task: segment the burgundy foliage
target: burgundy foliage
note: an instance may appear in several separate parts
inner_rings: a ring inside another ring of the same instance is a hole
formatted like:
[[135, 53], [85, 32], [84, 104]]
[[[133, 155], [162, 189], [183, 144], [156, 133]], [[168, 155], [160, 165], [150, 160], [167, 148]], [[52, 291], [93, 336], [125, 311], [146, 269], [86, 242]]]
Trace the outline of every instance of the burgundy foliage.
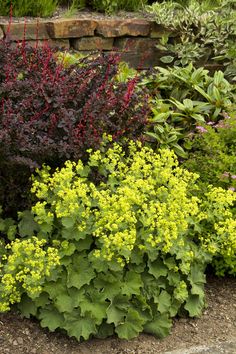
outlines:
[[24, 194], [28, 191], [27, 181], [31, 173], [36, 167], [46, 163], [54, 167], [61, 166], [67, 158], [75, 160], [79, 158], [86, 159], [86, 150], [89, 148], [98, 149], [104, 133], [112, 134], [114, 140], [126, 138], [139, 139], [147, 122], [147, 116], [149, 111], [146, 92], [136, 88], [137, 78], [131, 80], [127, 83], [118, 83], [114, 78], [118, 69], [119, 57], [99, 55], [95, 58], [88, 58], [81, 60], [80, 66], [71, 66], [66, 68], [58, 62], [54, 51], [46, 45], [42, 48], [29, 48], [23, 43], [14, 47], [6, 41], [0, 41], [0, 203], [6, 211], [13, 210], [15, 205], [26, 208]]

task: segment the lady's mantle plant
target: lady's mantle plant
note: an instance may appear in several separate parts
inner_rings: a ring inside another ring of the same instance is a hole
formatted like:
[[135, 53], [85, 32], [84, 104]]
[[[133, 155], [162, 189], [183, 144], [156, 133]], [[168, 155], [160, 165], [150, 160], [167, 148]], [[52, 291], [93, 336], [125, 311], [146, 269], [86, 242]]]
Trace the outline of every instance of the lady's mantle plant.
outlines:
[[[30, 237], [34, 233], [49, 249], [57, 249], [56, 259], [51, 260], [48, 253], [48, 263], [40, 257], [36, 266], [36, 279], [33, 270], [27, 286], [22, 285], [23, 291], [22, 298], [16, 296], [12, 298], [8, 288], [1, 286], [1, 296], [4, 301], [9, 296], [9, 302], [19, 302], [18, 306], [25, 316], [33, 315], [41, 320], [41, 325], [53, 331], [58, 328], [66, 330], [68, 334], [79, 339], [87, 339], [91, 336], [106, 337], [115, 333], [121, 338], [129, 339], [136, 336], [143, 331], [162, 337], [168, 334], [171, 326], [171, 317], [187, 313], [191, 316], [199, 316], [204, 306], [205, 265], [212, 260], [212, 255], [217, 256], [221, 268], [225, 259], [235, 273], [235, 242], [233, 236], [235, 213], [233, 208], [236, 198], [234, 192], [216, 188], [211, 191], [201, 200], [193, 195], [194, 184], [198, 176], [179, 167], [176, 156], [169, 150], [160, 150], [158, 154], [138, 143], [130, 142], [127, 150], [116, 143], [105, 152], [101, 149], [95, 152], [90, 151], [88, 163], [66, 161], [66, 166], [51, 173], [50, 168], [45, 166], [33, 180], [32, 191], [39, 200], [32, 208], [32, 213], [22, 212], [18, 230], [21, 237]], [[25, 253], [27, 239], [13, 243], [13, 247], [21, 247], [16, 271], [10, 255], [8, 261], [2, 268], [2, 279], [10, 279], [15, 284], [19, 277], [19, 269], [23, 271], [22, 276], [27, 276], [24, 270], [31, 261], [31, 255], [26, 258], [20, 256]], [[40, 280], [37, 272], [42, 268]], [[228, 254], [224, 253], [227, 246]]]

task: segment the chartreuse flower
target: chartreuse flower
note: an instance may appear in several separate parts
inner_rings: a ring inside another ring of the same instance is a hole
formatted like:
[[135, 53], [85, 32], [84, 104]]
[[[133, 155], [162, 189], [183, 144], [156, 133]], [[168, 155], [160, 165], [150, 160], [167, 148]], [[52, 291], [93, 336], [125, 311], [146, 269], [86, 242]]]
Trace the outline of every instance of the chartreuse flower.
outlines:
[[26, 240], [21, 240], [17, 239], [6, 246], [8, 253], [2, 257], [1, 268], [0, 275], [1, 273], [0, 296], [0, 312], [10, 310], [10, 305], [15, 303], [20, 302], [22, 293], [26, 292], [30, 297], [34, 298], [38, 296], [42, 290], [42, 285], [53, 269], [60, 264], [60, 260], [58, 250], [52, 247], [45, 247], [46, 243], [46, 240], [40, 240], [35, 237], [33, 237]]

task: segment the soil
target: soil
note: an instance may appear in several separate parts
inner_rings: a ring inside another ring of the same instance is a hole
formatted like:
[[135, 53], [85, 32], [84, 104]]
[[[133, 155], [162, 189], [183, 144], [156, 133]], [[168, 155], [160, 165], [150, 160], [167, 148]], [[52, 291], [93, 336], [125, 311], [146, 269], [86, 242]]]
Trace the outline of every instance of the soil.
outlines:
[[200, 345], [215, 345], [229, 341], [236, 341], [236, 278], [225, 278], [221, 279], [209, 275], [206, 287], [206, 299], [208, 305], [201, 318], [194, 319], [186, 318], [175, 319], [171, 334], [166, 338], [162, 340], [156, 338], [150, 335], [142, 334], [139, 337], [129, 341], [121, 340], [114, 336], [104, 340], [98, 339], [92, 339], [82, 343], [78, 343], [75, 339], [67, 337], [64, 333], [60, 332], [51, 333], [45, 329], [40, 328], [38, 321], [31, 319], [24, 319], [18, 314], [12, 312], [0, 315], [0, 354], [50, 354], [54, 353], [61, 354], [156, 354], [177, 349], [181, 351], [182, 349]]

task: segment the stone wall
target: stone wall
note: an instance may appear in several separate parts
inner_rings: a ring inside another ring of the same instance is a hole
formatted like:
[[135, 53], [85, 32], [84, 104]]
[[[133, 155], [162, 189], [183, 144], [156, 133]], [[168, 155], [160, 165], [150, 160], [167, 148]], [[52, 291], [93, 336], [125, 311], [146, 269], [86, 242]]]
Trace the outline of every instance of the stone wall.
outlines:
[[[164, 54], [155, 47], [159, 40], [167, 30], [159, 26], [153, 21], [145, 19], [116, 19], [104, 18], [100, 19], [86, 18], [62, 18], [48, 21], [41, 21], [13, 22], [9, 25], [6, 21], [0, 21], [0, 39], [9, 36], [10, 40], [16, 42], [25, 39], [30, 45], [34, 46], [37, 41], [39, 46], [46, 41], [52, 46], [67, 49], [73, 49], [85, 53], [93, 52], [99, 50], [107, 53], [116, 51], [121, 54], [121, 58], [126, 61], [132, 66], [136, 68], [147, 68], [161, 64], [160, 57]], [[174, 34], [169, 33], [170, 36], [174, 36]]]

